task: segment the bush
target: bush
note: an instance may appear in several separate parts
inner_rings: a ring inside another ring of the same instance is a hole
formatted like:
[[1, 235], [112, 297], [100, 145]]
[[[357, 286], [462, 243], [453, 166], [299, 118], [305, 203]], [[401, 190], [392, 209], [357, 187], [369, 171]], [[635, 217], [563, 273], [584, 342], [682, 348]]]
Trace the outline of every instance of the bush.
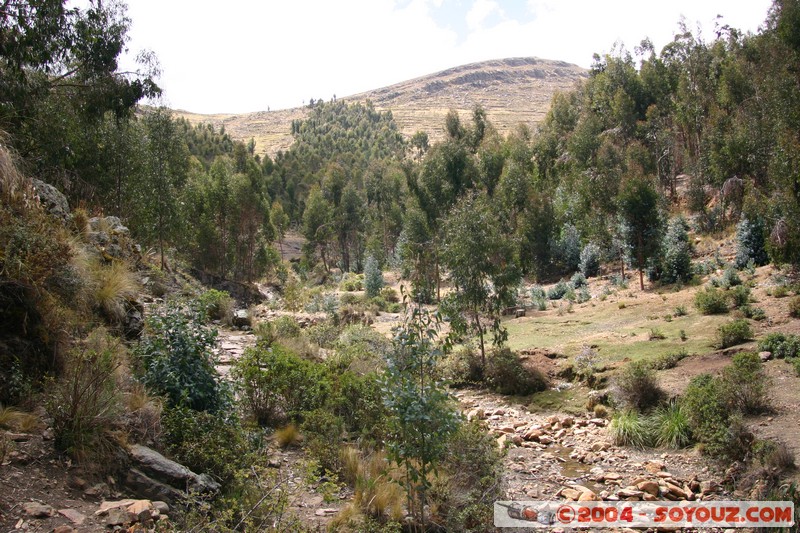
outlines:
[[595, 373], [599, 370], [598, 357], [597, 352], [587, 345], [584, 345], [580, 353], [576, 356], [573, 364], [573, 368], [576, 376], [580, 381], [585, 383], [590, 386], [594, 385], [595, 381]]
[[768, 351], [772, 353], [775, 358], [788, 358], [800, 357], [800, 336], [781, 333], [770, 333], [758, 343], [758, 351]]
[[760, 413], [769, 409], [768, 390], [768, 379], [763, 370], [759, 356], [753, 352], [744, 352], [733, 355], [732, 364], [724, 368], [721, 377], [721, 392], [729, 408], [747, 415]]
[[619, 402], [625, 406], [642, 411], [657, 405], [665, 395], [663, 391], [659, 386], [654, 370], [645, 363], [640, 361], [636, 361], [626, 365], [615, 379], [615, 394]]
[[381, 271], [377, 260], [373, 256], [369, 255], [365, 260], [364, 269], [364, 289], [368, 298], [373, 298], [379, 295], [380, 291], [384, 285], [383, 273]]
[[728, 305], [725, 293], [715, 288], [708, 288], [696, 292], [694, 304], [703, 315], [723, 314], [728, 312]]
[[503, 454], [497, 447], [494, 440], [476, 420], [470, 423], [463, 423], [450, 439], [440, 468], [441, 472], [432, 486], [431, 501], [437, 512], [432, 518], [442, 531], [476, 532], [485, 530], [485, 526], [493, 520], [493, 501], [503, 499], [504, 495], [501, 485], [503, 469]]
[[731, 265], [727, 267], [724, 271], [722, 276], [719, 281], [720, 286], [724, 288], [729, 288], [741, 285], [742, 282], [735, 267]]
[[242, 356], [234, 363], [231, 373], [239, 387], [239, 392], [243, 403], [249, 412], [260, 425], [275, 426], [289, 420], [299, 420], [303, 412], [313, 410], [323, 405], [330, 393], [331, 384], [324, 365], [308, 361], [287, 350], [279, 344], [274, 344], [270, 347], [256, 347], [247, 349]]
[[655, 445], [676, 449], [687, 447], [692, 443], [692, 435], [688, 417], [683, 406], [680, 403], [672, 402], [667, 405], [657, 409], [653, 415], [651, 424], [654, 435]]
[[789, 302], [789, 315], [794, 318], [800, 318], [800, 296], [794, 296]]
[[326, 408], [343, 420], [346, 428], [350, 435], [367, 442], [378, 444], [384, 441], [388, 431], [387, 426], [388, 418], [383, 396], [382, 386], [379, 374], [371, 373], [360, 375], [347, 371], [333, 378], [332, 391], [329, 400], [326, 404]]
[[717, 334], [718, 339], [717, 348], [727, 348], [744, 342], [752, 338], [753, 333], [749, 323], [746, 319], [737, 319], [725, 324], [719, 326]]
[[655, 370], [665, 370], [673, 368], [678, 365], [676, 364], [689, 355], [687, 351], [681, 349], [681, 351], [662, 354], [649, 363], [650, 367]]
[[544, 374], [538, 370], [524, 367], [517, 354], [507, 348], [500, 348], [493, 351], [487, 359], [484, 371], [484, 376], [488, 386], [497, 392], [507, 395], [528, 395], [548, 389], [548, 381]]
[[649, 445], [650, 441], [650, 437], [645, 419], [635, 410], [625, 410], [614, 415], [610, 425], [610, 430], [613, 441], [615, 445], [624, 446], [631, 446], [639, 448], [643, 448]]
[[335, 361], [340, 367], [362, 374], [377, 370], [382, 366], [391, 349], [391, 343], [387, 338], [368, 326], [358, 324], [349, 326], [343, 330], [335, 344], [336, 354]]
[[46, 408], [53, 420], [54, 446], [80, 461], [89, 460], [104, 461], [111, 457], [116, 446], [112, 433], [119, 421], [118, 417], [122, 411], [122, 399], [115, 375], [121, 363], [117, 354], [120, 344], [100, 328], [88, 337], [83, 346], [72, 351], [65, 360], [65, 370], [60, 380], [54, 383], [46, 403]]
[[550, 300], [559, 300], [563, 298], [570, 288], [568, 284], [564, 280], [560, 280], [559, 282], [550, 288], [547, 292], [547, 298]]
[[203, 321], [212, 320], [219, 320], [226, 324], [230, 324], [232, 321], [235, 302], [228, 292], [211, 289], [199, 295], [198, 299], [199, 309], [201, 313], [201, 318]]
[[340, 326], [335, 324], [333, 320], [326, 320], [307, 328], [306, 335], [310, 341], [325, 349], [332, 349], [340, 335], [342, 330]]
[[765, 247], [764, 228], [763, 221], [759, 218], [750, 220], [743, 216], [741, 220], [737, 225], [736, 237], [737, 249], [734, 263], [736, 267], [741, 269], [746, 267], [750, 261], [759, 266], [767, 264], [769, 260]]
[[340, 458], [340, 450], [343, 439], [345, 426], [342, 418], [325, 409], [319, 408], [304, 414], [304, 420], [301, 427], [305, 441], [304, 446], [311, 456], [318, 460], [322, 470], [328, 470], [332, 472], [340, 472], [341, 468]]
[[292, 316], [284, 315], [285, 316], [280, 316], [271, 321], [274, 328], [275, 334], [278, 339], [286, 339], [299, 337], [301, 333], [301, 329], [296, 319]]
[[688, 225], [683, 217], [676, 217], [669, 222], [662, 246], [664, 253], [661, 269], [661, 278], [664, 283], [676, 283], [689, 281], [693, 275], [691, 260], [692, 248], [688, 235]]
[[400, 298], [397, 290], [391, 287], [383, 287], [380, 292], [380, 296], [385, 300], [390, 303], [400, 303]]
[[178, 462], [198, 473], [208, 473], [225, 484], [233, 480], [237, 471], [252, 464], [252, 458], [249, 453], [246, 435], [238, 420], [221, 413], [199, 412], [181, 405], [165, 411], [162, 421], [163, 433], [162, 437], [167, 453]]
[[587, 283], [587, 280], [584, 274], [580, 272], [576, 272], [571, 278], [570, 283], [574, 289], [578, 289], [582, 287], [586, 287]]
[[165, 396], [170, 407], [184, 405], [192, 409], [216, 411], [229, 404], [230, 399], [229, 390], [219, 382], [219, 376], [215, 368], [215, 359], [212, 349], [218, 332], [204, 326], [199, 320], [200, 316], [194, 308], [171, 303], [158, 310], [147, 319], [145, 334], [134, 351], [140, 367], [140, 380], [154, 393]]
[[600, 262], [601, 250], [597, 244], [590, 242], [581, 250], [579, 268], [586, 278], [592, 277], [598, 275], [600, 268]]
[[553, 255], [560, 266], [565, 272], [570, 272], [575, 270], [579, 267], [581, 253], [580, 234], [576, 227], [570, 223], [567, 223], [562, 226], [559, 238]]
[[749, 287], [742, 285], [735, 287], [728, 291], [728, 295], [730, 299], [732, 307], [737, 308], [742, 308], [748, 305], [750, 301], [750, 296], [751, 292]]
[[442, 362], [442, 377], [448, 381], [451, 386], [460, 387], [474, 385], [482, 382], [484, 378], [483, 373], [483, 368], [480, 356], [472, 348], [466, 347], [455, 348]]
[[363, 275], [359, 275], [351, 273], [345, 273], [339, 285], [340, 290], [350, 292], [360, 291], [364, 289], [363, 279]]
[[136, 296], [140, 288], [135, 277], [122, 262], [115, 262], [110, 266], [104, 266], [97, 264], [94, 269], [95, 284], [94, 299], [99, 310], [110, 325], [116, 327], [122, 325], [126, 317], [130, 303]]

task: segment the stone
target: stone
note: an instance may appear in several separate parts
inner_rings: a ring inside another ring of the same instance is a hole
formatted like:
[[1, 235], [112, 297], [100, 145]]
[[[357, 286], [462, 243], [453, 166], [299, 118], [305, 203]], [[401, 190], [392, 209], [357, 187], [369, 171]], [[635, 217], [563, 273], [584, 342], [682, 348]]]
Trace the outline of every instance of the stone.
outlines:
[[138, 522], [146, 522], [152, 518], [152, 512], [153, 508], [150, 500], [138, 500], [126, 508], [127, 510]]
[[69, 205], [66, 196], [53, 186], [33, 177], [32, 181], [37, 197], [44, 208], [51, 214], [66, 220], [70, 212]]
[[680, 487], [672, 483], [668, 482], [667, 481], [666, 485], [670, 494], [674, 496], [679, 499], [687, 499], [687, 493]]
[[324, 509], [319, 509], [315, 511], [315, 515], [318, 516], [330, 516], [335, 515], [338, 511], [337, 509], [331, 508], [322, 508]]
[[544, 445], [548, 445], [554, 443], [554, 439], [551, 437], [547, 435], [542, 435], [538, 440], [539, 443]]
[[477, 409], [472, 409], [467, 415], [467, 420], [470, 421], [477, 419], [479, 420], [485, 418], [485, 413], [483, 409], [481, 408], [475, 408]]
[[499, 429], [500, 432], [503, 433], [511, 434], [515, 433], [515, 428], [511, 426], [505, 426]]
[[136, 502], [136, 500], [130, 499], [122, 499], [124, 500], [112, 501], [105, 501], [101, 503], [98, 509], [95, 513], [96, 516], [104, 515], [112, 510], [120, 508], [125, 508], [131, 505]]
[[594, 452], [606, 451], [610, 448], [610, 444], [606, 442], [603, 442], [599, 441], [592, 444], [591, 449]]
[[766, 362], [772, 359], [773, 355], [772, 352], [768, 351], [762, 351], [758, 353], [759, 357], [762, 362]]
[[[194, 473], [186, 467], [165, 457], [159, 453], [145, 446], [136, 444], [130, 447], [129, 454], [135, 468], [147, 477], [177, 489], [195, 491], [203, 493], [215, 493], [219, 491], [220, 485], [208, 476]], [[165, 498], [157, 497], [151, 499], [165, 500]]]
[[507, 434], [503, 433], [496, 439], [497, 445], [501, 449], [505, 447], [508, 441], [508, 437]]
[[37, 502], [26, 502], [23, 506], [23, 510], [28, 517], [41, 519], [44, 518], [49, 518], [55, 514], [55, 510], [51, 506]]
[[647, 461], [644, 465], [645, 470], [652, 474], [656, 474], [661, 471], [665, 469], [665, 465], [662, 461], [652, 460], [651, 461]]
[[587, 488], [586, 489], [586, 490], [581, 492], [580, 497], [579, 495], [578, 501], [596, 501], [598, 500], [598, 496], [591, 490]]
[[528, 441], [534, 441], [538, 442], [541, 437], [545, 433], [540, 429], [529, 429], [523, 436], [524, 439]]
[[593, 418], [589, 420], [588, 419], [588, 423], [600, 427], [605, 427], [608, 421], [602, 418]]
[[613, 482], [618, 481], [622, 479], [622, 475], [618, 473], [606, 473], [602, 476], [606, 482]]
[[70, 526], [66, 525], [61, 525], [54, 528], [53, 533], [77, 533], [77, 530]]
[[57, 512], [66, 518], [71, 522], [76, 525], [82, 525], [87, 518], [84, 514], [74, 509], [61, 509]]
[[245, 326], [250, 326], [251, 320], [249, 313], [246, 309], [238, 309], [233, 314], [232, 325], [237, 328], [241, 328]]
[[523, 440], [521, 436], [519, 435], [514, 435], [511, 440], [516, 446], [520, 446], [523, 444]]
[[659, 486], [657, 482], [653, 481], [644, 481], [636, 484], [637, 489], [655, 496], [659, 495]]
[[185, 495], [184, 491], [151, 478], [136, 468], [132, 468], [126, 473], [125, 485], [136, 494], [142, 497], [155, 500], [170, 502], [180, 501]]
[[160, 501], [151, 502], [154, 509], [158, 511], [162, 515], [168, 515], [170, 510], [169, 506], [166, 502]]
[[84, 490], [83, 495], [90, 498], [98, 499], [106, 497], [110, 495], [110, 491], [108, 487], [105, 483], [98, 483]]
[[496, 409], [492, 412], [493, 417], [494, 416], [502, 416], [506, 414], [506, 412], [504, 409], [500, 408]]
[[133, 518], [127, 510], [123, 508], [114, 508], [114, 509], [109, 510], [105, 519], [105, 525], [108, 527], [123, 526], [134, 522]]
[[569, 500], [573, 501], [577, 501], [581, 494], [581, 491], [574, 488], [563, 488], [559, 493], [559, 495]]
[[619, 490], [617, 493], [618, 497], [625, 499], [634, 498], [638, 500], [643, 497], [644, 493], [643, 491], [639, 490], [635, 487], [627, 487]]

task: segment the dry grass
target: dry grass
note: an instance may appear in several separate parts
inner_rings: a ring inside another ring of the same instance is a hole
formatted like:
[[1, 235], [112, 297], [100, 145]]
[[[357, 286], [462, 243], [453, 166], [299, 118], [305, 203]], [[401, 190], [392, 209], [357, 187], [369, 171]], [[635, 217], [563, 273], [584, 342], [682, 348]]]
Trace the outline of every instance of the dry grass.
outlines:
[[32, 432], [41, 427], [41, 421], [39, 417], [34, 414], [23, 411], [13, 407], [5, 407], [0, 405], [0, 427], [11, 430], [26, 433]]
[[381, 521], [389, 520], [396, 521], [402, 519], [404, 512], [405, 493], [400, 485], [395, 480], [395, 476], [399, 474], [393, 470], [383, 451], [376, 451], [366, 456], [353, 447], [346, 447], [340, 453], [343, 480], [355, 489], [352, 503], [343, 509], [332, 523], [334, 529], [352, 525], [365, 516]]
[[17, 208], [30, 208], [36, 205], [35, 199], [35, 195], [31, 181], [27, 179], [19, 172], [16, 157], [8, 145], [8, 135], [0, 130], [0, 193], [5, 204], [13, 206]]
[[157, 442], [161, 434], [161, 417], [163, 410], [163, 403], [160, 397], [150, 395], [143, 384], [135, 383], [125, 396], [127, 411], [127, 426], [130, 433], [139, 442]]
[[134, 274], [130, 272], [125, 264], [120, 262], [115, 262], [108, 266], [94, 263], [94, 276], [95, 281], [94, 300], [97, 306], [112, 324], [121, 324], [127, 313], [126, 302], [135, 297], [139, 289], [139, 284]]
[[296, 425], [294, 424], [289, 424], [283, 428], [276, 430], [274, 434], [276, 443], [282, 448], [287, 448], [297, 446], [302, 442], [302, 437]]

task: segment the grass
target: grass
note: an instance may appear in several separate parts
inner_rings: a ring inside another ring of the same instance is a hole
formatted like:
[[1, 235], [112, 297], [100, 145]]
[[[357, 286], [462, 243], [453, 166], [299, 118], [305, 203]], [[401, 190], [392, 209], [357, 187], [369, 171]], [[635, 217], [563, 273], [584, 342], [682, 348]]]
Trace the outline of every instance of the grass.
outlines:
[[654, 433], [656, 445], [676, 449], [687, 447], [692, 443], [692, 437], [688, 419], [684, 410], [679, 403], [673, 402], [658, 409], [651, 418], [652, 429]]
[[128, 300], [135, 297], [139, 289], [139, 285], [134, 274], [130, 272], [125, 264], [120, 262], [115, 262], [110, 266], [105, 266], [98, 263], [94, 265], [93, 274], [96, 283], [94, 294], [94, 299], [97, 306], [109, 320], [116, 324], [120, 324], [125, 318], [127, 310], [125, 305]]
[[610, 428], [612, 437], [615, 445], [630, 446], [640, 448], [645, 448], [649, 443], [649, 434], [646, 419], [634, 410], [627, 410], [622, 412], [615, 414], [611, 422]]
[[40, 427], [41, 422], [38, 416], [18, 409], [14, 407], [5, 407], [0, 404], [0, 428], [27, 433], [35, 430]]
[[275, 436], [275, 440], [280, 447], [285, 449], [291, 447], [296, 446], [301, 442], [302, 438], [297, 426], [293, 424], [289, 424], [283, 428], [276, 430], [274, 436]]

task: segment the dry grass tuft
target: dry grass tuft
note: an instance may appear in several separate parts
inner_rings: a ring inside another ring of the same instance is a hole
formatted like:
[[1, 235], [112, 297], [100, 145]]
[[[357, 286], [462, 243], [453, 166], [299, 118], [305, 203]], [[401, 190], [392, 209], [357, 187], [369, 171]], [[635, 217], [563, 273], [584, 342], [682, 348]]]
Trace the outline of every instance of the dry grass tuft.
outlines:
[[296, 425], [294, 424], [289, 424], [283, 428], [276, 430], [274, 434], [276, 443], [282, 448], [286, 448], [299, 445], [302, 441], [302, 437]]
[[32, 432], [41, 427], [41, 421], [39, 417], [31, 413], [26, 412], [13, 407], [4, 407], [0, 404], [0, 427], [11, 430], [26, 433]]
[[115, 262], [108, 267], [94, 262], [93, 276], [96, 281], [94, 293], [94, 300], [97, 306], [111, 323], [117, 325], [122, 323], [127, 313], [126, 302], [135, 297], [139, 289], [139, 285], [134, 274], [130, 272], [125, 264], [120, 262]]

